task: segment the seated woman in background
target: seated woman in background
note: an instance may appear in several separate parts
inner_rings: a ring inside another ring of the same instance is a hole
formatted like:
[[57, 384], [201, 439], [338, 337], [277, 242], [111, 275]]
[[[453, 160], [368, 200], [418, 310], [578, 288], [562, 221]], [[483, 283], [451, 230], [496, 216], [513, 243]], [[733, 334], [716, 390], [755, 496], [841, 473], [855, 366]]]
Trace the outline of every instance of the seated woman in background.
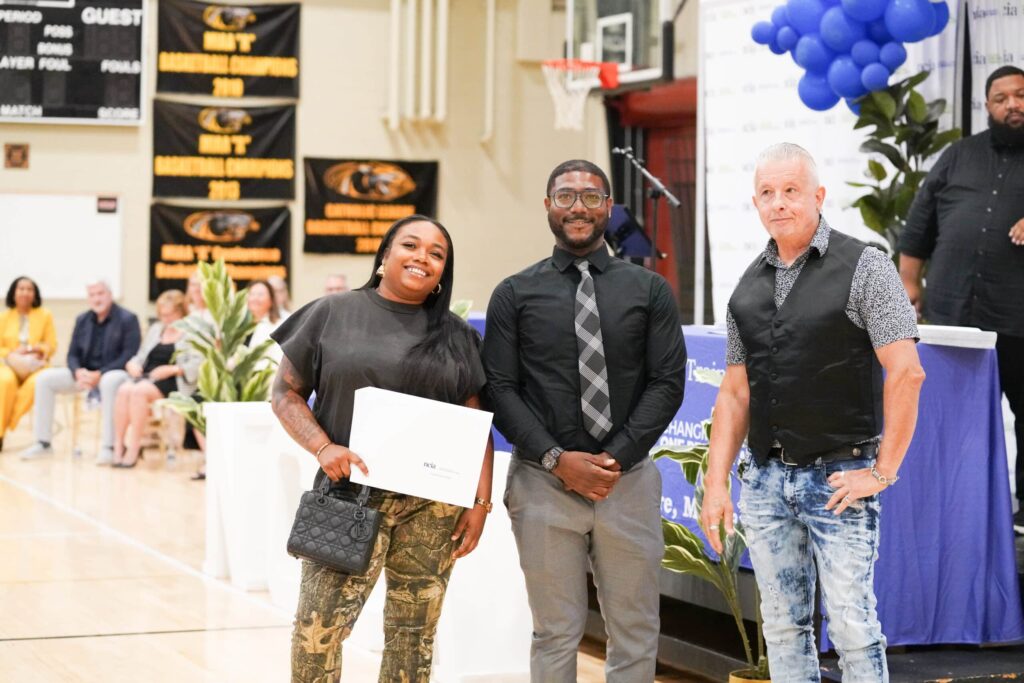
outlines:
[[50, 311], [42, 307], [42, 300], [36, 282], [23, 276], [15, 279], [10, 285], [6, 298], [7, 310], [0, 314], [0, 451], [5, 433], [15, 429], [21, 417], [29, 411], [33, 405], [36, 373], [47, 366], [57, 344], [53, 317]]
[[161, 294], [156, 301], [157, 321], [150, 327], [137, 354], [125, 366], [126, 373], [135, 381], [123, 383], [117, 393], [114, 412], [114, 453], [112, 467], [130, 468], [135, 466], [140, 456], [142, 435], [150, 415], [151, 404], [177, 390], [189, 396], [194, 390], [199, 367], [203, 358], [188, 345], [185, 334], [172, 325], [187, 314], [185, 295], [179, 290], [170, 290]]
[[[279, 326], [282, 320], [274, 291], [270, 284], [264, 280], [255, 280], [249, 283], [248, 290], [247, 305], [257, 326], [245, 344], [250, 348], [254, 347], [270, 338], [271, 333]], [[282, 355], [280, 347], [276, 343], [271, 346], [267, 355], [275, 361], [280, 362]]]
[[207, 308], [198, 269], [196, 269], [189, 278], [186, 292], [188, 312], [189, 316], [196, 316], [209, 323], [213, 322], [212, 316]]
[[[198, 268], [192, 274], [188, 281], [187, 292], [189, 316], [195, 316], [210, 324], [214, 322], [211, 314], [206, 304], [201, 280]], [[185, 449], [200, 451], [196, 472], [191, 476], [191, 480], [200, 481], [205, 479], [205, 437], [193, 427], [187, 427], [183, 445]], [[201, 396], [197, 391], [193, 391], [192, 397], [201, 401]]]

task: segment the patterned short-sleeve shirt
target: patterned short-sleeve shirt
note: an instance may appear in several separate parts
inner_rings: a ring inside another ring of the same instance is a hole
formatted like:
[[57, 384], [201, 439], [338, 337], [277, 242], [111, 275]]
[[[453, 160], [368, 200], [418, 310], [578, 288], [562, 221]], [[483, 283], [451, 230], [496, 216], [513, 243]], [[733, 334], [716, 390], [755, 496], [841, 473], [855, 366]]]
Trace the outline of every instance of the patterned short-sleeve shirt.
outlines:
[[[911, 304], [894, 265], [884, 252], [869, 246], [863, 252], [856, 267], [846, 308], [847, 317], [858, 327], [866, 330], [875, 350], [899, 340], [919, 337], [915, 310]], [[812, 250], [824, 255], [827, 251], [831, 228], [822, 216], [808, 249], [789, 266], [782, 262], [775, 239], [769, 239], [763, 254], [768, 263], [775, 268], [775, 288], [774, 301], [777, 308], [781, 307], [796, 281]], [[731, 311], [727, 309], [727, 348], [726, 361], [728, 365], [746, 364], [747, 353]]]

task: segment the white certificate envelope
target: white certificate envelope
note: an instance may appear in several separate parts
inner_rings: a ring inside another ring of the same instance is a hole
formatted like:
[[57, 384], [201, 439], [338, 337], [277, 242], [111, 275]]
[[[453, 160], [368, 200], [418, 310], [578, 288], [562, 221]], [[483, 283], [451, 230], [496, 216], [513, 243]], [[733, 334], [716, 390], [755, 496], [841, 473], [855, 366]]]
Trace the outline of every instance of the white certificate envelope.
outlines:
[[369, 471], [369, 477], [353, 466], [351, 474], [351, 482], [470, 508], [474, 505], [493, 413], [372, 387], [356, 390], [349, 448], [363, 459]]

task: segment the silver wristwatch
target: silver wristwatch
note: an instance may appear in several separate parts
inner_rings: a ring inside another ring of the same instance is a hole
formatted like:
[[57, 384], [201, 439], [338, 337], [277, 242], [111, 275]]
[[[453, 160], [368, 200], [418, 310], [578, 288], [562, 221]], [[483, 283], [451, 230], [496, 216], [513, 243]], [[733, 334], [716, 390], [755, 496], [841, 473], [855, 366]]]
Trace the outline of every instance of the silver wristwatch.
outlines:
[[560, 455], [564, 452], [563, 448], [557, 446], [551, 448], [543, 454], [540, 461], [542, 466], [546, 471], [551, 472], [557, 467], [559, 461]]

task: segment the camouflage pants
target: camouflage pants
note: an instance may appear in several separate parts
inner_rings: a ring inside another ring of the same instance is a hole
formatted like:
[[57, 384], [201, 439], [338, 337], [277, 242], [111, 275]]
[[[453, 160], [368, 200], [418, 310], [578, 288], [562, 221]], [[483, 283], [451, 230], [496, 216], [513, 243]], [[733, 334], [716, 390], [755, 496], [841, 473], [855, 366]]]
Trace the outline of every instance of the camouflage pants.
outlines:
[[463, 508], [401, 494], [374, 492], [369, 505], [381, 511], [383, 518], [367, 574], [363, 576], [350, 576], [308, 561], [303, 561], [301, 586], [292, 642], [292, 683], [336, 683], [341, 677], [342, 643], [349, 635], [382, 570], [385, 574], [387, 590], [384, 617], [385, 644], [379, 682], [429, 683], [435, 633], [447, 584], [453, 565], [451, 536]]

